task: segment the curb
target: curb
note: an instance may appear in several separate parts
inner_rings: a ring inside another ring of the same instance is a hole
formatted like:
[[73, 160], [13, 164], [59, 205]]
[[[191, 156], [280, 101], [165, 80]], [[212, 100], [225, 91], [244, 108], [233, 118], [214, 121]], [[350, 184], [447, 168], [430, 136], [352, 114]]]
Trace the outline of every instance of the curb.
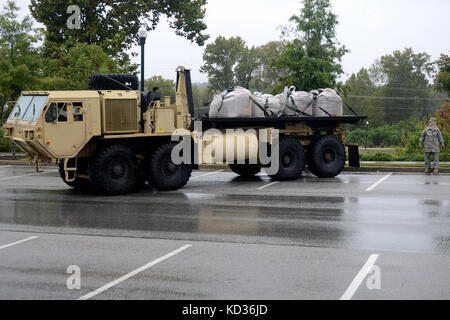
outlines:
[[[373, 167], [361, 167], [359, 168], [345, 167], [343, 172], [352, 172], [356, 173], [361, 172], [383, 172], [406, 173], [424, 173], [424, 167]], [[221, 170], [230, 171], [229, 167], [225, 165], [199, 165], [200, 170]], [[439, 173], [450, 174], [450, 168], [441, 168]], [[304, 170], [309, 170], [307, 168]]]
[[[344, 168], [344, 172], [351, 172], [355, 173], [362, 172], [383, 172], [406, 173], [424, 173], [424, 167], [375, 167], [370, 167], [363, 167], [359, 168], [347, 167]], [[220, 170], [231, 171], [227, 165], [199, 165], [200, 170]], [[29, 161], [7, 160], [0, 160], [0, 166], [5, 165], [30, 166]], [[450, 174], [450, 168], [441, 168], [440, 173], [446, 174]], [[58, 167], [53, 161], [51, 164], [46, 164], [41, 167]]]
[[[25, 166], [31, 166], [35, 167], [34, 166], [33, 162], [31, 165], [30, 164], [28, 161], [14, 160], [0, 160], [0, 166], [8, 165]], [[41, 166], [43, 167], [56, 167], [57, 165], [53, 162], [51, 163], [46, 163]]]

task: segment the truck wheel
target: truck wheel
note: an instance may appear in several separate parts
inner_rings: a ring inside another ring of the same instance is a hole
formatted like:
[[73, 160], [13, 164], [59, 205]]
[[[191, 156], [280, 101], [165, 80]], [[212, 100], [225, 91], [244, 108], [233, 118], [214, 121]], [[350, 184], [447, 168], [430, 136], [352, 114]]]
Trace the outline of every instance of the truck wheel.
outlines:
[[85, 189], [90, 188], [92, 187], [88, 179], [74, 179], [76, 180], [70, 182], [66, 181], [65, 177], [64, 164], [64, 159], [60, 159], [58, 163], [59, 173], [63, 181], [69, 186], [75, 189]]
[[161, 191], [166, 191], [177, 190], [185, 186], [189, 180], [192, 172], [192, 166], [187, 164], [175, 165], [171, 159], [172, 150], [176, 144], [174, 143], [168, 143], [162, 145], [155, 150], [150, 157], [147, 167], [148, 181], [151, 186]]
[[243, 165], [235, 164], [229, 164], [230, 169], [235, 173], [243, 177], [251, 178], [261, 172], [261, 167], [257, 164], [241, 164]]
[[137, 185], [138, 174], [139, 172], [138, 163], [135, 154], [127, 147], [120, 145], [113, 145], [102, 150], [91, 160], [88, 171], [90, 180], [94, 188], [109, 195], [127, 194], [133, 191]]
[[294, 180], [300, 177], [305, 166], [305, 153], [303, 147], [299, 141], [293, 137], [285, 137], [280, 140], [279, 151], [279, 169], [277, 174], [269, 176], [273, 179], [279, 181], [288, 180]]
[[335, 177], [341, 173], [345, 166], [345, 148], [340, 140], [336, 136], [331, 135], [321, 137], [314, 142], [312, 144], [309, 148], [307, 157], [309, 169], [315, 176], [322, 178], [330, 178]]

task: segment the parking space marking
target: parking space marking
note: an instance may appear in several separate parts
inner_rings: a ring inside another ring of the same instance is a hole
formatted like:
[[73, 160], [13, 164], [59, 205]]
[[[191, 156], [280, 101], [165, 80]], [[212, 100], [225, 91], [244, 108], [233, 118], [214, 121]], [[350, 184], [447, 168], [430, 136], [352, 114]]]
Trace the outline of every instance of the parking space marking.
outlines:
[[11, 165], [3, 165], [5, 166], [0, 166], [0, 169], [11, 167]]
[[224, 171], [223, 168], [222, 170], [214, 171], [216, 172], [211, 172], [207, 173], [192, 177], [191, 180], [194, 179], [207, 176], [222, 172]]
[[37, 236], [33, 236], [22, 240], [11, 243], [1, 246], [0, 245], [0, 250], [16, 245], [32, 240], [39, 238]]
[[359, 272], [355, 277], [348, 288], [345, 292], [340, 299], [341, 300], [351, 300], [353, 296], [366, 276], [371, 272], [372, 268], [379, 256], [378, 254], [372, 254]]
[[18, 176], [14, 176], [3, 178], [0, 179], [0, 181], [8, 180], [13, 179], [21, 178], [30, 176], [34, 176], [36, 175], [49, 173], [53, 172], [57, 172], [58, 171], [56, 168], [55, 170], [51, 170], [44, 172], [39, 172], [31, 174], [24, 175]]
[[262, 190], [269, 187], [279, 183], [279, 181], [274, 181], [276, 182], [273, 182], [259, 188], [258, 189], [258, 190]]
[[373, 190], [374, 189], [384, 181], [390, 177], [393, 173], [394, 172], [392, 172], [388, 174], [382, 178], [366, 190], [366, 192], [369, 192]]
[[153, 266], [162, 262], [174, 256], [191, 247], [191, 244], [187, 244], [163, 256], [152, 261], [145, 265], [140, 267], [121, 277], [81, 297], [76, 300], [87, 300], [97, 295], [130, 278], [148, 269]]

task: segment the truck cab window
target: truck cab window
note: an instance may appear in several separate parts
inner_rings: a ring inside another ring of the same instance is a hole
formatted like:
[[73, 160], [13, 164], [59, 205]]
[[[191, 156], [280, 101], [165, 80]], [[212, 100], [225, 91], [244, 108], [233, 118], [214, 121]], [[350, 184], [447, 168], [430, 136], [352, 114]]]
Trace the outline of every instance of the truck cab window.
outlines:
[[57, 117], [57, 108], [56, 103], [51, 103], [45, 115], [45, 120], [47, 123], [51, 123], [56, 121]]
[[67, 122], [67, 104], [65, 103], [58, 103], [58, 122]]
[[83, 117], [82, 110], [83, 105], [82, 102], [74, 102], [73, 105], [73, 121], [75, 122], [79, 122], [83, 121]]
[[46, 122], [49, 123], [55, 122], [56, 120], [59, 122], [67, 122], [67, 104], [63, 102], [59, 102], [61, 103], [51, 103], [46, 113], [45, 118]]

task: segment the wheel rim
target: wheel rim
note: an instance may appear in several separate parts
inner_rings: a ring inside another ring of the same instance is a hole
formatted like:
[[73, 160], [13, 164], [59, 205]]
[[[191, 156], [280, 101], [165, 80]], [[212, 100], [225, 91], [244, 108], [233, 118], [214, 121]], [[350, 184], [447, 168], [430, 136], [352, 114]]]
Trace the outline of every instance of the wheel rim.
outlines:
[[281, 163], [284, 168], [289, 168], [294, 162], [295, 158], [294, 154], [290, 151], [288, 151], [284, 153], [281, 158]]
[[336, 152], [337, 151], [333, 149], [335, 148], [328, 148], [324, 151], [323, 155], [323, 159], [326, 164], [332, 163], [335, 162], [335, 161], [337, 157]]
[[107, 169], [108, 177], [113, 180], [120, 180], [124, 178], [128, 173], [128, 167], [127, 162], [120, 158], [115, 158], [117, 159], [112, 159], [109, 163]]
[[172, 162], [171, 157], [172, 156], [168, 155], [164, 157], [162, 162], [161, 163], [161, 170], [165, 176], [172, 176], [176, 174], [179, 168], [179, 167]]

